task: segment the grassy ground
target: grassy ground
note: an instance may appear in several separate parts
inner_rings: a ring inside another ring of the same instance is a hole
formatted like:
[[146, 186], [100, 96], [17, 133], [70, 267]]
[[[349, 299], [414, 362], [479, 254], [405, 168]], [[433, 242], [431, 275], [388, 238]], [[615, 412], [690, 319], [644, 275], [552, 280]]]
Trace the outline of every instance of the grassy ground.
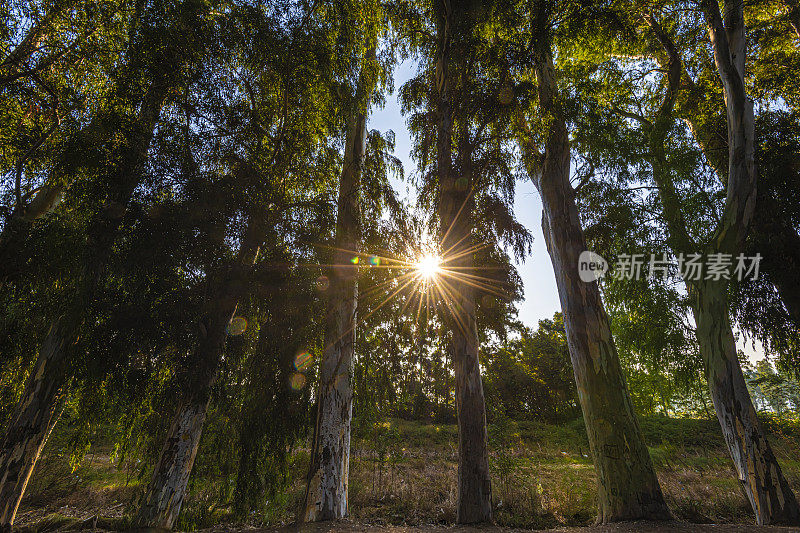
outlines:
[[[453, 524], [456, 495], [457, 455], [456, 426], [392, 420], [372, 424], [356, 422], [352, 447], [350, 494], [351, 519], [355, 524], [386, 525], [442, 525]], [[530, 421], [503, 421], [489, 427], [496, 524], [510, 527], [541, 528], [587, 525], [593, 521], [595, 513], [594, 491], [595, 480], [584, 429], [579, 421], [562, 427]], [[699, 523], [752, 523], [751, 512], [738, 483], [715, 421], [652, 418], [641, 421], [665, 496], [677, 519]], [[109, 529], [125, 528], [130, 507], [140, 488], [136, 465], [113, 465], [106, 450], [101, 445], [73, 471], [58, 449], [51, 448], [33, 479], [16, 524], [30, 530], [43, 531], [72, 526], [88, 519], [87, 523]], [[210, 480], [193, 480], [193, 493], [186, 503], [179, 527], [183, 529], [207, 528], [231, 521], [228, 509], [217, 501], [218, 487]], [[292, 456], [290, 489], [270, 503], [265, 516], [253, 516], [248, 522], [255, 526], [275, 526], [290, 523], [303, 490], [303, 477], [308, 463], [308, 449], [300, 447]], [[800, 492], [800, 428], [797, 423], [768, 424], [776, 453], [793, 488]]]

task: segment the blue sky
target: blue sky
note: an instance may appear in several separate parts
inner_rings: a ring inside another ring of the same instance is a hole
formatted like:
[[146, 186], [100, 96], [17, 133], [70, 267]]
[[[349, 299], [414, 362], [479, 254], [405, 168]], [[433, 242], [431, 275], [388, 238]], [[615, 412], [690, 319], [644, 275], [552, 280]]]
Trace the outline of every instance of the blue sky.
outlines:
[[[514, 212], [519, 221], [527, 227], [534, 236], [533, 253], [522, 263], [518, 263], [517, 267], [524, 285], [525, 300], [519, 304], [519, 318], [525, 325], [535, 328], [540, 319], [551, 318], [555, 312], [561, 310], [551, 263], [545, 247], [541, 227], [541, 202], [533, 184], [529, 182], [518, 182], [514, 206]], [[396, 90], [394, 94], [387, 96], [385, 108], [373, 110], [369, 122], [369, 128], [384, 132], [391, 129], [395, 133], [396, 145], [395, 155], [402, 161], [406, 177], [406, 182], [394, 182], [395, 189], [414, 203], [415, 193], [410, 187], [408, 177], [416, 171], [416, 166], [410, 155], [411, 139], [406, 123], [406, 118], [402, 116]], [[395, 87], [398, 88], [415, 74], [416, 63], [408, 61], [398, 66], [395, 72]]]
[[[530, 230], [534, 237], [532, 253], [521, 263], [516, 264], [524, 286], [524, 301], [519, 303], [519, 319], [527, 326], [535, 328], [539, 320], [552, 317], [555, 312], [560, 311], [560, 305], [553, 270], [544, 242], [541, 226], [541, 217], [542, 205], [537, 191], [531, 182], [518, 182], [514, 205], [514, 212], [518, 220]], [[396, 89], [395, 93], [387, 96], [385, 106], [381, 109], [375, 109], [371, 114], [368, 127], [383, 132], [391, 129], [395, 134], [396, 146], [395, 155], [402, 161], [406, 177], [405, 182], [395, 181], [393, 184], [398, 192], [414, 204], [415, 193], [411, 188], [408, 177], [416, 171], [416, 166], [410, 155], [411, 147], [411, 140], [405, 117], [401, 113]], [[406, 61], [398, 66], [395, 71], [395, 87], [399, 88], [415, 74], [416, 62]], [[764, 350], [760, 343], [753, 344], [740, 335], [736, 345], [745, 352], [752, 362], [764, 357]]]

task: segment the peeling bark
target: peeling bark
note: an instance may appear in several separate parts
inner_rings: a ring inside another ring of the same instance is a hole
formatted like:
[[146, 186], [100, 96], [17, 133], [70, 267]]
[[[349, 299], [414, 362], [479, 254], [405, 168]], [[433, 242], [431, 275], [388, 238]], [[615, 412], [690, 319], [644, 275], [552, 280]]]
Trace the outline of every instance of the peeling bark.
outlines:
[[[705, 364], [711, 394], [728, 448], [746, 493], [754, 510], [758, 524], [782, 524], [800, 525], [800, 506], [786, 481], [760, 426], [741, 372], [728, 316], [727, 281], [713, 282], [692, 282], [690, 290], [694, 291], [694, 307], [698, 339]], [[724, 89], [728, 136], [728, 173], [726, 202], [722, 218], [707, 252], [736, 253], [743, 248], [756, 203], [755, 135], [753, 101], [745, 92], [746, 37], [742, 3], [726, 5], [724, 21], [717, 0], [702, 0], [701, 6], [707, 22], [716, 66]]]
[[754, 510], [758, 525], [773, 524], [800, 525], [800, 508], [794, 494], [785, 478], [770, 446], [755, 410], [742, 373], [728, 316], [727, 282], [706, 282], [692, 285], [693, 307], [700, 349], [705, 361], [706, 375], [715, 409], [725, 440], [744, 491]]
[[177, 518], [185, 495], [188, 481], [197, 452], [207, 411], [208, 402], [188, 402], [180, 406], [170, 428], [154, 473], [147, 491], [140, 505], [134, 524], [139, 527], [162, 528], [170, 529]]
[[361, 218], [358, 199], [366, 139], [366, 113], [357, 112], [348, 126], [343, 168], [340, 180], [336, 233], [336, 247], [333, 260], [334, 266], [330, 274], [328, 309], [325, 332], [325, 346], [322, 356], [317, 404], [317, 418], [312, 449], [307, 488], [300, 519], [306, 522], [339, 519], [348, 515], [348, 490], [350, 439], [353, 394], [352, 383], [357, 304], [357, 268], [350, 261], [358, 253], [361, 237]]
[[[586, 247], [572, 188], [569, 182], [570, 150], [566, 125], [559, 106], [553, 61], [549, 42], [543, 38], [535, 65], [541, 112], [548, 117], [549, 129], [541, 167], [531, 166], [528, 174], [539, 177], [536, 181], [543, 203], [543, 230], [547, 247], [554, 269], [578, 394], [584, 416], [592, 456], [598, 480], [599, 522], [645, 519], [667, 520], [671, 516], [666, 505], [635, 415], [610, 329], [610, 320], [604, 309], [597, 282], [586, 283], [580, 279], [578, 267], [579, 257]], [[532, 163], [538, 158], [532, 146], [522, 143], [527, 162]]]
[[57, 418], [58, 406], [63, 396], [62, 382], [65, 340], [61, 322], [56, 322], [41, 349], [34, 368], [27, 380], [22, 397], [0, 447], [0, 524], [5, 529], [10, 529], [29, 480], [42, 449]]
[[[724, 88], [727, 130], [727, 143], [720, 135], [714, 121], [701, 121], [697, 103], [703, 99], [686, 73], [673, 41], [651, 16], [647, 19], [668, 57], [668, 91], [654, 124], [649, 129], [650, 159], [668, 227], [670, 245], [676, 253], [725, 253], [733, 256], [742, 249], [755, 208], [757, 177], [754, 158], [755, 134], [752, 100], [746, 95], [744, 84], [745, 50], [745, 28], [741, 4], [733, 4], [726, 10], [724, 23], [717, 0], [702, 0], [701, 5], [708, 24], [717, 68]], [[742, 374], [731, 329], [727, 296], [728, 280], [717, 281], [701, 281], [685, 280], [692, 296], [698, 339], [713, 403], [730, 453], [746, 494], [754, 510], [758, 524], [786, 523], [800, 524], [800, 510], [794, 495], [785, 479], [761, 428]], [[676, 100], [682, 108], [698, 143], [726, 186], [727, 193], [723, 215], [708, 246], [699, 246], [689, 237], [664, 153], [664, 145]]]

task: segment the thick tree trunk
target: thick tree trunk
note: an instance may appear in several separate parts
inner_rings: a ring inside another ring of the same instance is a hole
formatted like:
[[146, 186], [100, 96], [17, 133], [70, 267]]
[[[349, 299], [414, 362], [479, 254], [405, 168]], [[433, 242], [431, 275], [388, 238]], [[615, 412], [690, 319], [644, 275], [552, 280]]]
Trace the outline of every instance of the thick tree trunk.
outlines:
[[208, 405], [207, 397], [205, 401], [191, 401], [181, 404], [170, 428], [157, 465], [137, 513], [134, 524], [140, 527], [171, 529], [178, 516], [186, 493], [188, 481], [199, 445]]
[[492, 517], [492, 494], [488, 460], [487, 429], [485, 410], [485, 402], [478, 356], [478, 340], [475, 314], [474, 291], [461, 283], [454, 283], [453, 287], [455, 303], [453, 311], [459, 317], [452, 320], [450, 326], [452, 337], [452, 355], [454, 364], [456, 409], [458, 422], [459, 454], [457, 523], [473, 523], [490, 521]]
[[[489, 469], [485, 402], [478, 356], [478, 339], [475, 312], [475, 290], [455, 277], [441, 279], [447, 306], [446, 324], [451, 334], [451, 355], [454, 367], [456, 409], [459, 431], [459, 451], [457, 523], [473, 523], [492, 521], [492, 499]], [[472, 213], [474, 205], [471, 176], [471, 152], [467, 149], [463, 132], [459, 153], [462, 175], [458, 176], [453, 172], [452, 150], [453, 132], [454, 65], [451, 55], [452, 39], [455, 27], [464, 32], [469, 31], [467, 7], [446, 1], [434, 3], [437, 29], [437, 81], [439, 97], [437, 104], [437, 160], [439, 188], [440, 243], [445, 269], [453, 269], [462, 274], [468, 274], [473, 265], [472, 248]]]
[[712, 398], [725, 440], [744, 490], [755, 512], [757, 524], [800, 524], [800, 507], [777, 462], [758, 419], [739, 364], [733, 335], [728, 317], [727, 282], [713, 281], [696, 283], [692, 288], [693, 306], [700, 349], [705, 361], [707, 378]]
[[586, 283], [579, 278], [579, 256], [586, 248], [572, 188], [569, 182], [570, 153], [567, 129], [557, 101], [555, 76], [551, 53], [547, 44], [542, 50], [536, 66], [541, 110], [551, 121], [538, 185], [542, 199], [544, 212], [542, 225], [546, 243], [554, 268], [576, 383], [598, 480], [599, 522], [644, 519], [670, 519], [670, 514], [666, 505], [635, 415], [610, 329], [610, 321], [604, 309], [596, 280]]
[[0, 451], [0, 523], [4, 529], [10, 529], [39, 455], [57, 418], [57, 409], [62, 397], [64, 373], [62, 366], [64, 362], [65, 337], [62, 326], [63, 322], [58, 321], [53, 326], [42, 346], [34, 368], [27, 380], [23, 394], [14, 416], [5, 434]]
[[[461, 281], [473, 268], [473, 242], [471, 231], [474, 197], [471, 189], [469, 153], [461, 153], [462, 167], [466, 174], [456, 179], [453, 172], [440, 172], [440, 202], [439, 206], [441, 243], [443, 254], [443, 269], [457, 271], [457, 276], [448, 276], [440, 280], [447, 303], [447, 325], [451, 335], [451, 353], [454, 366], [456, 411], [459, 431], [459, 455], [457, 523], [485, 522], [492, 520], [492, 497], [488, 458], [487, 431], [484, 395], [478, 355], [479, 345], [476, 318], [475, 290], [467, 283]], [[470, 185], [464, 186], [465, 179]]]
[[[727, 280], [717, 282], [701, 281], [692, 284], [697, 332], [713, 402], [731, 455], [759, 524], [786, 523], [800, 525], [800, 509], [763, 434], [743, 378], [728, 317]], [[734, 254], [743, 248], [756, 202], [755, 134], [753, 101], [747, 96], [745, 88], [746, 40], [743, 3], [725, 5], [724, 21], [717, 0], [701, 0], [701, 7], [705, 16], [714, 53], [714, 61], [724, 88], [727, 123], [728, 155], [727, 195], [724, 211], [709, 251]]]
[[358, 199], [366, 138], [366, 114], [358, 112], [349, 124], [339, 191], [334, 266], [330, 274], [328, 315], [326, 320], [325, 347], [322, 356], [317, 407], [317, 417], [308, 478], [308, 484], [301, 516], [302, 521], [318, 521], [344, 518], [348, 512], [348, 480], [353, 392], [352, 385], [357, 303], [357, 268], [351, 261], [358, 252], [361, 235], [361, 217]]
[[214, 310], [204, 316], [200, 329], [200, 339], [194, 355], [191, 360], [191, 377], [185, 386], [187, 391], [175, 415], [150, 482], [140, 504], [134, 522], [135, 526], [153, 528], [172, 528], [179, 514], [186, 492], [188, 481], [198, 449], [208, 406], [212, 387], [216, 380], [219, 363], [227, 336], [226, 329], [235, 311], [237, 298], [223, 295], [208, 302], [209, 309]]

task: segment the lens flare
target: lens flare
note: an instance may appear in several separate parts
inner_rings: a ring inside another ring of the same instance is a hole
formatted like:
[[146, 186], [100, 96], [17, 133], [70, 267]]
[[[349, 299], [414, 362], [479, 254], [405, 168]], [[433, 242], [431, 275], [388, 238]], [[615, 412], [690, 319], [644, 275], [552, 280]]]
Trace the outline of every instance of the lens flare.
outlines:
[[302, 389], [306, 384], [306, 378], [304, 374], [300, 373], [296, 373], [291, 376], [290, 385], [293, 390], [298, 391]]
[[242, 317], [234, 317], [229, 323], [227, 327], [227, 333], [232, 336], [240, 335], [244, 333], [247, 327], [247, 320]]
[[323, 275], [322, 275], [317, 278], [316, 283], [316, 289], [319, 291], [325, 291], [329, 288], [330, 284], [330, 282], [327, 276]]
[[352, 264], [357, 265], [359, 264], [359, 257], [357, 256], [353, 256], [355, 257], [352, 257], [350, 261], [351, 261]]
[[296, 356], [294, 363], [296, 369], [301, 372], [305, 372], [310, 367], [313, 362], [313, 357], [311, 353], [307, 351], [303, 351]]
[[441, 258], [434, 255], [425, 255], [419, 259], [415, 265], [415, 268], [419, 275], [427, 279], [433, 278], [438, 274], [442, 272], [441, 263]]
[[375, 266], [379, 266], [380, 264], [380, 259], [378, 256], [374, 256], [374, 255], [370, 257], [369, 260], [370, 265]]

